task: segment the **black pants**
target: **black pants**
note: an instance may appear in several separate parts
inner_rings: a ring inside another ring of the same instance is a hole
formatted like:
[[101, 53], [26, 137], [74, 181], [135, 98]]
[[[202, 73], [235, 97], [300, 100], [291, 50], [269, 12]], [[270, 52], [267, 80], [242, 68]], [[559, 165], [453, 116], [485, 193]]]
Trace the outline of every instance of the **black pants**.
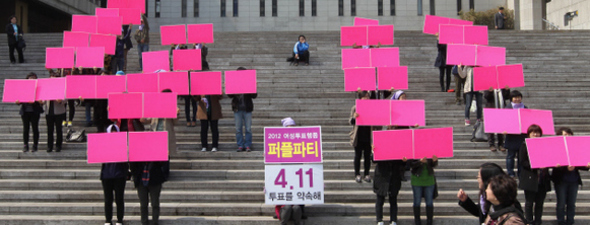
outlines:
[[212, 147], [217, 148], [218, 146], [219, 135], [218, 128], [218, 120], [200, 120], [201, 126], [201, 140], [202, 148], [206, 148], [208, 146], [207, 139], [208, 133], [209, 123], [211, 124], [212, 138]]
[[21, 117], [21, 118], [23, 122], [23, 137], [24, 145], [28, 145], [29, 137], [29, 127], [32, 127], [33, 132], [33, 136], [34, 146], [38, 146], [39, 136], [39, 126], [40, 114], [31, 112], [25, 112]]
[[137, 187], [138, 196], [140, 201], [140, 205], [141, 221], [142, 225], [148, 225], [148, 203], [151, 197], [152, 215], [152, 224], [156, 225], [159, 223], [160, 205], [160, 196], [162, 185], [160, 184], [158, 185], [153, 185], [145, 186], [141, 185]]
[[57, 148], [61, 148], [63, 140], [62, 123], [65, 119], [66, 117], [65, 112], [64, 114], [54, 115], [46, 115], [47, 129], [48, 134], [47, 141], [47, 145], [48, 149], [53, 149], [53, 145], [54, 137], [53, 138], [54, 126], [55, 128], [57, 138], [56, 141], [56, 146]]
[[[450, 86], [451, 76], [452, 66], [446, 66], [442, 67], [439, 67], [439, 77], [441, 89], [442, 91], [446, 91], [448, 90]], [[446, 73], [446, 86], [445, 88], [444, 83], [445, 71]]]
[[101, 99], [96, 99], [94, 103], [94, 124], [95, 124], [97, 128], [97, 132], [102, 133], [106, 132], [106, 127], [110, 124], [110, 120], [108, 118], [107, 104], [108, 104], [107, 100]]
[[364, 156], [364, 176], [369, 175], [370, 171], [371, 163], [371, 144], [367, 142], [358, 142], [356, 147], [355, 148], [355, 152], [354, 165], [355, 175], [360, 175], [360, 164], [361, 156], [365, 155]]
[[111, 63], [112, 69], [112, 73], [113, 75], [117, 73], [116, 72], [125, 70], [124, 69], [124, 67], [125, 61], [123, 57], [117, 57], [113, 56], [112, 59]]
[[[526, 220], [527, 220], [527, 224], [540, 225], [542, 221], [543, 207], [544, 201], [546, 196], [546, 192], [540, 187], [540, 191], [536, 192], [530, 191], [525, 191], [525, 207], [524, 211]], [[534, 212], [533, 210], [534, 207]], [[533, 217], [534, 214], [534, 219]]]
[[494, 134], [496, 133], [488, 133], [488, 142], [489, 146], [495, 146], [495, 137], [497, 134], [498, 146], [499, 147], [503, 147], [504, 139], [504, 135], [500, 133]]
[[69, 110], [68, 121], [73, 121], [73, 120], [75, 113], [75, 101], [77, 100], [68, 100], [67, 103]]
[[295, 53], [293, 53], [293, 55], [295, 62], [301, 62], [301, 61], [306, 63], [309, 64], [309, 59], [310, 55], [309, 51], [304, 51], [299, 53], [299, 59], [296, 59], [295, 57]]
[[281, 225], [286, 225], [289, 220], [293, 220], [295, 225], [299, 225], [301, 222], [302, 215], [303, 215], [301, 207], [298, 205], [286, 205], [281, 208], [280, 213], [280, 219]]
[[124, 210], [125, 212], [124, 203], [124, 194], [126, 183], [125, 177], [120, 179], [102, 179], [102, 184], [104, 195], [105, 223], [112, 223], [113, 206], [113, 191], [117, 207], [117, 222], [122, 223], [124, 216]]
[[[390, 221], [392, 222], [396, 222], [397, 220], [398, 207], [397, 202], [397, 197], [399, 192], [399, 188], [395, 189], [396, 188], [390, 188], [389, 198], [390, 210]], [[376, 204], [375, 203], [376, 217], [377, 221], [379, 222], [383, 221], [383, 207], [385, 200], [385, 196], [377, 195]]]
[[[190, 95], [188, 96], [184, 96], [185, 104], [185, 113], [186, 121], [189, 122], [196, 122], [197, 106], [196, 100], [191, 96]], [[192, 107], [192, 121], [191, 118], [190, 114], [191, 110], [191, 105]]]
[[18, 47], [18, 42], [13, 43], [15, 44], [9, 44], [9, 51], [10, 61], [13, 63], [17, 62], [16, 61], [14, 54], [14, 50], [16, 49], [18, 53], [19, 57], [19, 63], [23, 63], [24, 62], [24, 58], [22, 50], [23, 49]]

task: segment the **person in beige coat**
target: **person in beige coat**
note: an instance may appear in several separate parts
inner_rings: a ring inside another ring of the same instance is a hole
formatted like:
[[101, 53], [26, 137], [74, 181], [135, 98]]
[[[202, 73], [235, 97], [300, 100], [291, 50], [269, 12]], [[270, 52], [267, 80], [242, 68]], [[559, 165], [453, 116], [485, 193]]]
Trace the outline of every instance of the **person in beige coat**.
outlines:
[[[356, 126], [356, 119], [359, 115], [356, 111], [356, 105], [351, 108], [351, 112], [350, 116], [349, 123], [354, 126], [352, 131], [349, 133], [351, 140], [351, 144], [355, 150], [354, 166], [355, 174], [355, 180], [357, 183], [361, 183], [363, 179], [367, 183], [371, 182], [370, 171], [372, 158], [372, 132], [375, 128], [372, 126]], [[365, 91], [361, 91], [358, 95], [359, 99], [370, 99], [370, 92]], [[364, 179], [360, 174], [360, 161], [362, 156], [364, 156]]]
[[482, 96], [483, 96], [482, 92], [473, 90], [473, 66], [465, 66], [459, 65], [458, 72], [460, 77], [466, 79], [464, 86], [465, 100], [466, 98], [465, 107], [465, 126], [470, 126], [470, 110], [472, 102], [475, 98], [477, 110], [477, 120], [481, 122], [482, 116]]
[[198, 104], [197, 111], [197, 117], [200, 121], [201, 127], [201, 136], [202, 152], [208, 151], [207, 150], [208, 145], [207, 140], [209, 125], [211, 125], [212, 139], [212, 147], [211, 151], [216, 153], [218, 146], [219, 135], [218, 126], [218, 120], [222, 118], [222, 115], [220, 101], [223, 98], [222, 95], [203, 95], [201, 96], [196, 96], [194, 97]]

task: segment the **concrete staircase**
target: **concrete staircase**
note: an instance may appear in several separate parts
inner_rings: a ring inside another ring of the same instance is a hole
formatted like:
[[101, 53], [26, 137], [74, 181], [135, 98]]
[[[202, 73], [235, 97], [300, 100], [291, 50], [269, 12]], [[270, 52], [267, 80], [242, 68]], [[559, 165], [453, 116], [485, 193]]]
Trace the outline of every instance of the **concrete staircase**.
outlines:
[[[233, 118], [229, 98], [222, 99], [224, 119], [220, 120], [220, 152], [200, 152], [199, 128], [185, 127], [183, 112], [176, 128], [180, 154], [172, 158], [171, 181], [165, 183], [162, 193], [162, 224], [275, 224], [273, 206], [264, 205], [264, 167], [262, 150], [263, 128], [267, 126], [280, 126], [280, 119], [290, 115], [302, 126], [321, 125], [323, 132], [325, 191], [325, 205], [310, 206], [306, 210], [309, 217], [305, 224], [374, 224], [374, 196], [370, 183], [355, 184], [352, 162], [354, 152], [348, 143], [351, 126], [347, 124], [350, 108], [354, 102], [354, 94], [344, 92], [343, 75], [340, 64], [339, 32], [315, 32], [305, 33], [311, 46], [311, 65], [294, 67], [285, 62], [299, 33], [283, 32], [239, 33], [216, 33], [216, 43], [208, 45], [210, 68], [215, 71], [234, 70], [240, 66], [257, 70], [259, 97], [254, 101], [255, 109], [253, 115], [254, 153], [235, 153]], [[36, 153], [22, 153], [22, 124], [18, 114], [19, 107], [13, 104], [0, 104], [0, 129], [0, 224], [100, 224], [103, 220], [103, 196], [99, 176], [100, 166], [86, 164], [85, 144], [65, 144], [62, 153], [45, 153], [46, 129], [44, 118], [40, 123], [40, 151]], [[588, 58], [590, 58], [589, 31], [563, 32], [502, 32], [490, 31], [490, 45], [507, 47], [507, 64], [520, 63], [524, 65], [526, 88], [518, 88], [524, 95], [524, 102], [531, 108], [553, 110], [556, 126], [570, 126], [577, 135], [590, 135], [588, 89], [590, 85]], [[455, 158], [441, 159], [436, 174], [441, 195], [435, 201], [435, 224], [475, 224], [477, 220], [457, 205], [456, 191], [463, 187], [471, 197], [477, 196], [477, 169], [483, 162], [493, 162], [505, 166], [504, 153], [489, 151], [486, 143], [473, 143], [469, 141], [472, 127], [463, 127], [463, 106], [454, 105], [454, 93], [439, 93], [438, 70], [433, 66], [436, 55], [436, 38], [417, 32], [400, 31], [395, 33], [395, 46], [400, 48], [401, 64], [409, 66], [409, 99], [425, 99], [427, 127], [454, 126]], [[45, 47], [61, 46], [62, 34], [29, 34], [24, 64], [10, 64], [7, 57], [0, 58], [0, 76], [2, 80], [10, 78], [22, 78], [32, 71], [43, 77], [49, 77], [44, 68]], [[404, 182], [399, 198], [400, 224], [412, 224], [411, 215], [412, 194], [409, 182]], [[126, 192], [126, 220], [131, 224], [139, 224], [139, 204], [133, 184], [129, 181]], [[578, 194], [577, 224], [590, 224], [590, 191], [583, 188]], [[544, 220], [550, 225], [555, 222], [555, 196], [552, 192], [547, 195]], [[128, 73], [138, 72], [137, 53], [134, 47], [129, 53]], [[80, 129], [84, 122], [84, 111], [81, 107], [77, 109], [74, 125]], [[153, 33], [151, 50], [168, 49], [158, 45], [160, 35]], [[8, 49], [5, 39], [0, 39], [0, 51], [6, 53]], [[590, 185], [589, 174], [583, 171], [584, 187]], [[520, 191], [519, 198], [524, 203], [524, 195]], [[95, 128], [85, 128], [89, 132], [95, 132]], [[389, 212], [387, 203], [384, 211]]]

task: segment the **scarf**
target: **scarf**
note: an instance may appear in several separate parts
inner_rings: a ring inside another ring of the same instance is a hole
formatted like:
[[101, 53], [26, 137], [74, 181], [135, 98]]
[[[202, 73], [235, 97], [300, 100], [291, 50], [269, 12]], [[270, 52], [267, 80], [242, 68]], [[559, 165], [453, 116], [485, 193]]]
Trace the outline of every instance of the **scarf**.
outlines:
[[512, 104], [513, 109], [517, 109], [524, 108], [524, 103], [513, 103], [512, 101], [511, 105]]
[[143, 186], [147, 187], [149, 185], [150, 175], [150, 170], [152, 166], [152, 163], [145, 163], [142, 174], [142, 182]]

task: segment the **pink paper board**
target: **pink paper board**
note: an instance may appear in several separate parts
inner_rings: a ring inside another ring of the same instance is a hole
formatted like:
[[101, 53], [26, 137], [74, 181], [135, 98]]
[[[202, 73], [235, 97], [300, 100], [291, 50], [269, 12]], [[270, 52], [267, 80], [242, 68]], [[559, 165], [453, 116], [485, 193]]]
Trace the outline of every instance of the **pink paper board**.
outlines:
[[504, 88], [507, 86], [510, 88], [520, 87], [524, 87], [525, 85], [524, 77], [523, 68], [522, 64], [515, 64], [511, 65], [507, 65], [497, 66], [498, 84], [499, 88]]
[[161, 161], [168, 161], [168, 135], [166, 131], [162, 132], [129, 132], [129, 162], [138, 162]]
[[256, 70], [243, 70], [239, 71], [225, 71], [225, 94], [242, 94], [257, 93], [257, 89]]
[[554, 135], [555, 131], [553, 119], [552, 112], [551, 110], [547, 110], [525, 109], [517, 109], [520, 111], [521, 127], [521, 132], [526, 133], [530, 125], [535, 124], [539, 125], [542, 130], [544, 135]]
[[350, 68], [367, 67], [372, 67], [371, 64], [371, 49], [342, 49], [342, 69]]
[[116, 17], [120, 16], [119, 13], [119, 9], [117, 8], [95, 8], [95, 15], [97, 16], [101, 16]]
[[408, 90], [408, 70], [407, 66], [401, 66], [397, 67], [377, 67], [378, 76], [377, 74], [378, 86], [378, 90], [389, 90], [393, 88], [397, 90]]
[[382, 126], [390, 124], [390, 115], [389, 111], [390, 107], [390, 100], [366, 100], [356, 99], [356, 113], [360, 115], [356, 119], [356, 125], [367, 125]]
[[158, 75], [159, 87], [158, 89], [160, 93], [162, 90], [169, 89], [173, 92], [179, 95], [189, 95], [189, 77], [188, 72], [159, 72]]
[[379, 25], [379, 20], [373, 19], [364, 18], [360, 17], [355, 17], [354, 20], [354, 26], [372, 26]]
[[468, 66], [474, 66], [476, 62], [476, 51], [477, 49], [475, 45], [460, 45], [448, 44], [447, 47], [447, 59], [446, 63], [449, 65], [458, 65], [460, 64]]
[[142, 14], [146, 13], [146, 1], [144, 0], [126, 0], [128, 1], [127, 8], [136, 8], [140, 9], [140, 10]]
[[368, 45], [393, 45], [394, 43], [394, 25], [383, 25], [379, 26], [368, 26]]
[[446, 128], [423, 129], [414, 129], [414, 159], [420, 159], [424, 157], [431, 158], [435, 155], [439, 158], [449, 158], [453, 157], [453, 131], [452, 127], [444, 127]]
[[108, 119], [134, 118], [143, 118], [143, 93], [109, 93], [108, 96]]
[[159, 92], [158, 85], [158, 74], [156, 73], [146, 73], [142, 74], [128, 74], [126, 75], [127, 79], [127, 91], [130, 92]]
[[37, 82], [36, 96], [36, 100], [64, 100], [65, 98], [66, 82], [65, 78], [46, 78], [44, 79], [38, 79]]
[[97, 17], [97, 31], [96, 33], [106, 34], [121, 35], [122, 33], [122, 18], [120, 17], [114, 17], [101, 16]]
[[115, 54], [116, 42], [116, 36], [114, 35], [102, 34], [91, 34], [90, 37], [90, 47], [103, 47], [106, 54], [110, 55], [114, 55]]
[[72, 27], [71, 31], [74, 32], [79, 32], [96, 33], [97, 31], [97, 17], [95, 16], [79, 15], [72, 15]]
[[144, 101], [143, 118], [177, 118], [177, 93], [153, 93], [144, 93]]
[[371, 59], [371, 67], [398, 67], [400, 66], [399, 59], [399, 48], [395, 47], [396, 48], [378, 48], [370, 49]]
[[122, 93], [126, 91], [126, 76], [112, 76], [107, 75], [103, 76], [97, 76], [96, 79], [97, 85], [96, 98], [99, 99], [107, 99], [109, 93]]
[[102, 133], [88, 134], [87, 161], [89, 163], [104, 163], [127, 162], [128, 160], [127, 132], [117, 132], [115, 133]]
[[174, 69], [175, 71], [182, 70], [200, 70], [202, 69], [201, 60], [201, 49], [185, 49], [181, 50], [173, 50], [173, 63]]
[[341, 27], [341, 46], [353, 46], [354, 43], [358, 46], [366, 45], [368, 44], [367, 31], [367, 27], [365, 26], [345, 26]]
[[566, 147], [565, 140], [563, 136], [556, 136], [554, 137], [550, 137], [528, 138], [526, 140], [527, 149], [531, 168], [539, 168], [554, 167], [558, 164], [561, 166], [567, 166], [569, 163]]
[[99, 68], [104, 67], [104, 56], [105, 52], [104, 47], [79, 47], [77, 48], [76, 57], [76, 67], [92, 68], [95, 67]]
[[84, 99], [92, 99], [96, 98], [96, 80], [98, 76], [84, 75], [71, 75], [66, 77], [66, 99], [79, 99], [80, 97]]
[[130, 24], [139, 25], [141, 24], [141, 10], [138, 8], [120, 8], [119, 10], [119, 14], [122, 18], [122, 24], [126, 25]]
[[214, 28], [213, 24], [187, 24], [188, 43], [214, 43]]
[[159, 51], [143, 52], [142, 55], [143, 71], [149, 73], [156, 72], [154, 71], [161, 70], [170, 71], [170, 65], [169, 52], [164, 50], [165, 51]]
[[459, 19], [449, 18], [449, 20], [448, 24], [462, 25], [466, 25], [469, 26], [473, 25], [473, 21], [461, 20]]
[[473, 89], [476, 91], [485, 90], [489, 90], [489, 88], [497, 89], [504, 88], [498, 86], [497, 73], [497, 69], [494, 65], [490, 67], [474, 67], [473, 70]]
[[510, 109], [503, 109], [483, 108], [484, 124], [484, 128], [486, 133], [497, 133], [501, 134], [505, 132], [509, 134], [520, 134], [519, 119], [518, 110]]
[[21, 79], [6, 79], [4, 82], [3, 95], [2, 102], [9, 102], [13, 103], [17, 101], [24, 103], [29, 102], [35, 102], [36, 94], [37, 80], [33, 79], [27, 79], [29, 80]]
[[181, 44], [185, 44], [187, 43], [186, 36], [186, 26], [184, 25], [171, 25], [167, 26], [160, 26], [161, 42], [162, 45]]
[[351, 91], [356, 92], [359, 87], [362, 90], [375, 90], [376, 88], [375, 68], [354, 68], [344, 69], [345, 83], [345, 91]]
[[442, 44], [463, 44], [465, 43], [464, 36], [464, 26], [458, 25], [441, 24], [440, 26], [439, 35], [439, 43]]
[[46, 48], [46, 68], [73, 68], [74, 66], [74, 61], [75, 49], [73, 48]]
[[74, 32], [64, 31], [63, 38], [63, 47], [88, 47], [89, 45], [89, 38], [90, 34], [89, 33], [79, 32]]
[[420, 126], [425, 126], [425, 104], [424, 100], [403, 100], [401, 101], [391, 101], [391, 110], [390, 108], [391, 121], [390, 125], [401, 126], [414, 126], [417, 124]]
[[408, 160], [413, 158], [413, 145], [412, 138], [413, 134], [412, 130], [407, 129], [405, 130], [398, 130], [376, 131], [373, 132], [373, 155], [375, 161], [388, 160], [396, 160], [403, 159], [405, 156]]
[[567, 136], [566, 139], [566, 145], [568, 150], [569, 160], [569, 165], [574, 166], [587, 166], [590, 162], [590, 151], [588, 151], [588, 146], [590, 146], [590, 136]]
[[128, 0], [108, 0], [107, 3], [107, 8], [127, 8], [129, 7], [128, 2]]
[[430, 15], [426, 15], [425, 17], [423, 33], [430, 34], [434, 35], [435, 34], [439, 33], [439, 25], [442, 24], [449, 24], [449, 18], [436, 16]]
[[191, 95], [197, 96], [200, 95], [222, 95], [222, 76], [221, 72], [213, 71], [215, 72], [191, 72], [190, 77]]
[[506, 51], [507, 50], [503, 47], [497, 47], [481, 46], [477, 46], [477, 57], [476, 65], [479, 66], [490, 66], [505, 65]]
[[486, 26], [464, 26], [464, 44], [484, 45], [488, 45], [488, 27]]

